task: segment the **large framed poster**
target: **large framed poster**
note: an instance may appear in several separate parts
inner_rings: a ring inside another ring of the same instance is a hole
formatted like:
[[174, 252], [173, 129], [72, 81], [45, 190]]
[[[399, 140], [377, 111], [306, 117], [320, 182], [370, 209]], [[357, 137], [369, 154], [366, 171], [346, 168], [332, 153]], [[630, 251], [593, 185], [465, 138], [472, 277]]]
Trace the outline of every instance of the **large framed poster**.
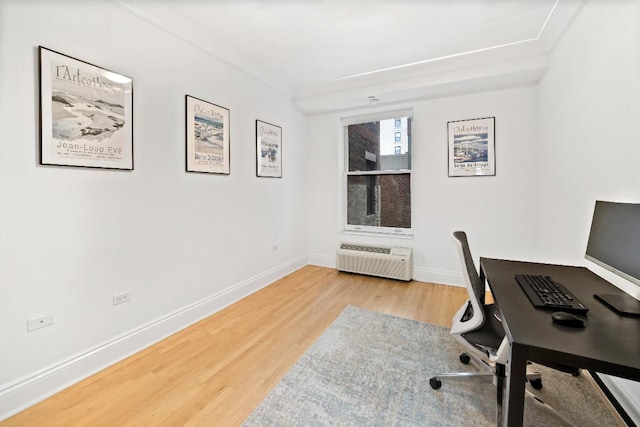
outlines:
[[495, 175], [495, 117], [481, 118], [448, 122], [448, 143], [449, 177], [470, 176], [490, 176]]
[[230, 174], [230, 135], [229, 131], [230, 113], [228, 109], [191, 96], [186, 95], [186, 171], [207, 173]]
[[40, 81], [40, 163], [44, 165], [53, 165], [133, 170], [133, 94], [132, 79], [105, 69], [40, 46], [39, 51]]
[[271, 177], [282, 178], [282, 128], [272, 124], [258, 120], [256, 120], [256, 163], [257, 167], [256, 174], [259, 177]]

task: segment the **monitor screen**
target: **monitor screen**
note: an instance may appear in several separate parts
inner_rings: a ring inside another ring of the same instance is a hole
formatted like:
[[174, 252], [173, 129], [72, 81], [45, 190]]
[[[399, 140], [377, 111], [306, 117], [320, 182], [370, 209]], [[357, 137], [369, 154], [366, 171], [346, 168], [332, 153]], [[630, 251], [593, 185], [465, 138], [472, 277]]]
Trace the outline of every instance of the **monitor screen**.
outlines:
[[640, 286], [640, 204], [623, 203], [596, 201], [588, 242], [585, 257], [589, 260], [614, 273]]

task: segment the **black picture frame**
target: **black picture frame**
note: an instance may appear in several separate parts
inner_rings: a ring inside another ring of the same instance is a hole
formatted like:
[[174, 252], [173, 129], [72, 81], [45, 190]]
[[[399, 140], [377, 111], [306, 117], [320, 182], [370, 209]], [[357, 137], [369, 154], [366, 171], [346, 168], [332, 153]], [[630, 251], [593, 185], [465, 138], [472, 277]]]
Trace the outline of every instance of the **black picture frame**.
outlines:
[[448, 165], [449, 177], [480, 176], [495, 176], [496, 171], [495, 156], [495, 116], [473, 119], [453, 121], [448, 122]]
[[40, 160], [40, 165], [70, 166], [109, 169], [133, 170], [133, 79], [39, 45], [39, 58]]
[[256, 120], [256, 177], [282, 178], [282, 127], [260, 120]]
[[230, 171], [230, 110], [226, 108], [189, 95], [185, 95], [186, 129], [186, 162], [185, 167], [187, 172], [211, 173], [229, 175]]

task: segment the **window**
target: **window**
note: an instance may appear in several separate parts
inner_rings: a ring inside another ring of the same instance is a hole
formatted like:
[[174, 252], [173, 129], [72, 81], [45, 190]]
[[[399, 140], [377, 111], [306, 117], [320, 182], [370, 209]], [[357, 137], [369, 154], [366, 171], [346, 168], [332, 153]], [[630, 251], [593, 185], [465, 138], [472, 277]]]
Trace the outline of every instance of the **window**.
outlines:
[[[346, 207], [345, 230], [399, 234], [411, 234], [411, 122], [410, 111], [405, 111], [403, 116], [391, 115], [360, 119], [356, 118], [343, 121], [345, 128], [345, 179]], [[399, 132], [395, 126], [402, 119], [406, 120], [406, 127]]]
[[396, 118], [395, 121], [395, 127], [400, 129], [401, 125], [402, 120], [400, 118]]

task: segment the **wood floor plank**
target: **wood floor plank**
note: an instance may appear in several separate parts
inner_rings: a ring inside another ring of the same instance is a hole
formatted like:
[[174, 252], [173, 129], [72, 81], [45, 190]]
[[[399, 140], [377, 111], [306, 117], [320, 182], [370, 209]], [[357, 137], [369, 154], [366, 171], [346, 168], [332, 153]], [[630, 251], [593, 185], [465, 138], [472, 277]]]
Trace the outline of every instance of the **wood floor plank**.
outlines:
[[28, 409], [0, 423], [1, 427], [28, 426], [157, 426], [194, 425], [238, 426], [245, 419], [312, 344], [349, 304], [354, 306], [449, 327], [453, 315], [466, 299], [466, 292], [463, 288], [417, 282], [404, 282], [339, 272], [333, 269], [314, 266], [306, 266], [217, 313], [114, 365], [66, 389]]

